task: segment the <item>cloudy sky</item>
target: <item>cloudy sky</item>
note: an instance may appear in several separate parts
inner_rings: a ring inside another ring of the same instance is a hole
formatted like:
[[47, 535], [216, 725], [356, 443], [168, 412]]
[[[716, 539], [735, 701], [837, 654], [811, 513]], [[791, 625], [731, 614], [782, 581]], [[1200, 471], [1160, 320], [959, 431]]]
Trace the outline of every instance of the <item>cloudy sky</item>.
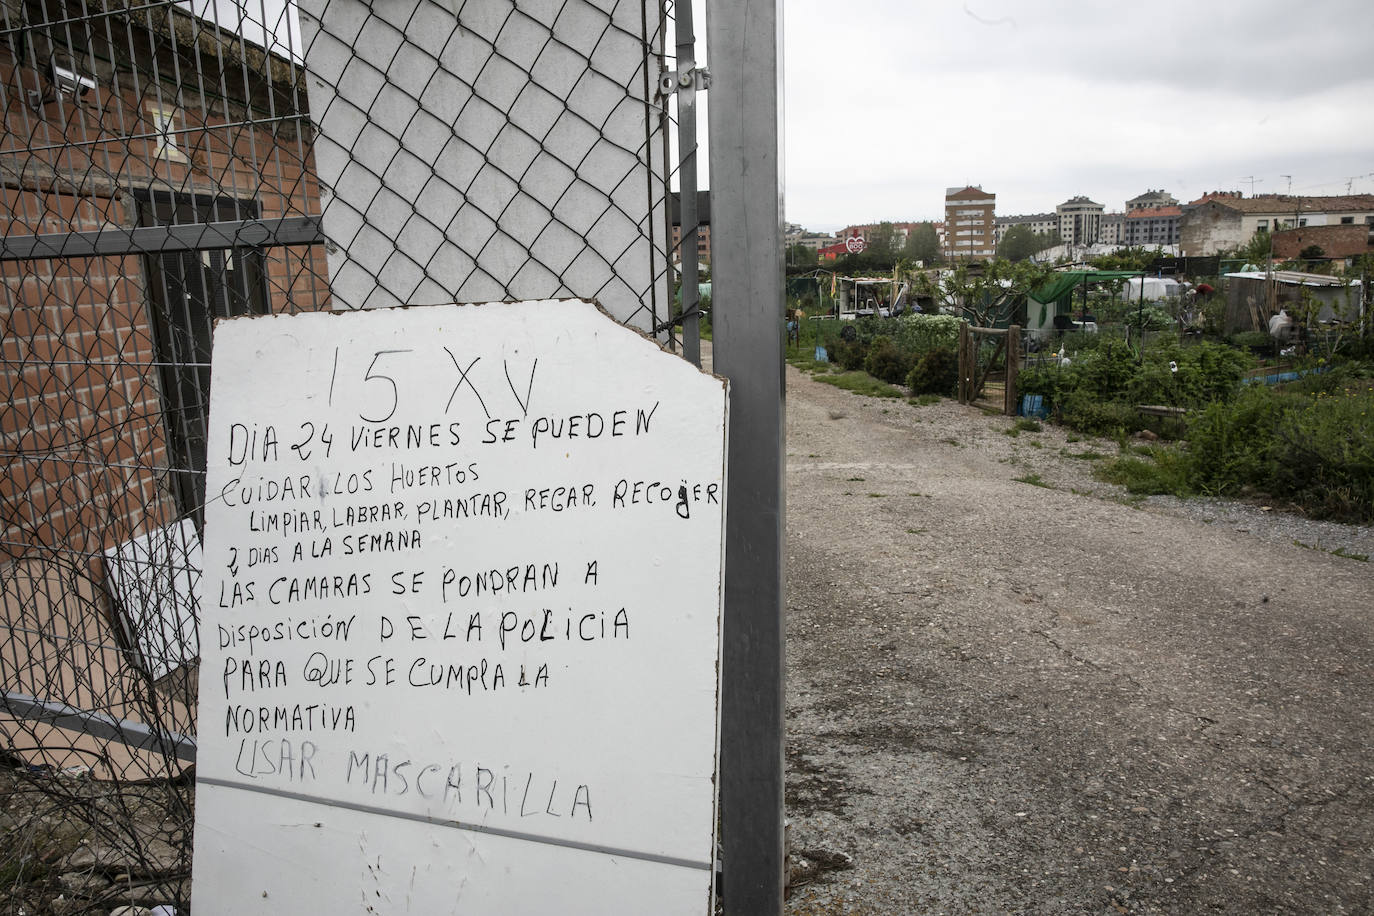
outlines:
[[1043, 212], [1080, 193], [1115, 210], [1148, 188], [1162, 188], [1185, 201], [1219, 188], [1259, 193], [1374, 193], [1374, 0], [1153, 0], [1133, 3], [1090, 0], [786, 0], [784, 5], [786, 88], [786, 207], [788, 220], [824, 232], [855, 223], [942, 218], [945, 187], [975, 183], [997, 195], [997, 214]]

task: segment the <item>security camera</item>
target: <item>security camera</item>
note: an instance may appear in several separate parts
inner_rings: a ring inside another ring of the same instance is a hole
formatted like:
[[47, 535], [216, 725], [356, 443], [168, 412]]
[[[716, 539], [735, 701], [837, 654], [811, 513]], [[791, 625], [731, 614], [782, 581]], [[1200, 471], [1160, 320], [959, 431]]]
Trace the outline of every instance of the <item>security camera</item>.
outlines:
[[75, 100], [82, 98], [97, 85], [93, 78], [61, 66], [54, 62], [51, 66], [52, 83], [59, 92], [69, 92]]

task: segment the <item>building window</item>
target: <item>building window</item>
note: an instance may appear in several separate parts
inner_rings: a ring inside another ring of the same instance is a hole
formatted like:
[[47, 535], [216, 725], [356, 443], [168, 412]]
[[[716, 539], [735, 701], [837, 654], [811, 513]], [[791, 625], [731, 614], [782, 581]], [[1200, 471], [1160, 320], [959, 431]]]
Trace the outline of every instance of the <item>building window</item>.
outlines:
[[1269, 225], [1269, 220], [1258, 220], [1257, 223], [1257, 231], [1268, 231]]
[[1354, 223], [1354, 216], [1349, 216], [1347, 217], [1341, 217], [1340, 222], [1343, 225], [1350, 225]]
[[[153, 345], [160, 370], [170, 485], [181, 516], [194, 518], [198, 529], [203, 525], [208, 428], [207, 418], [213, 321], [242, 315], [269, 313], [267, 266], [262, 250], [247, 248], [152, 252], [145, 255], [147, 304], [153, 328]], [[134, 191], [140, 226], [182, 226], [215, 222], [257, 219], [259, 211], [256, 201], [152, 189]]]
[[146, 111], [153, 125], [154, 131], [158, 138], [154, 158], [183, 162], [187, 162], [187, 157], [177, 144], [176, 133], [176, 109], [150, 103], [146, 104]]

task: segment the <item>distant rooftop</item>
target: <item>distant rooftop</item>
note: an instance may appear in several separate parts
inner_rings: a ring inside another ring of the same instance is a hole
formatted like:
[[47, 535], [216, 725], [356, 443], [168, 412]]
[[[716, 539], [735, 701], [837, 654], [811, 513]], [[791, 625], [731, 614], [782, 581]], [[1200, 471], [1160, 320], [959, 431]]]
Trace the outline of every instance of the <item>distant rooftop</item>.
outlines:
[[1217, 205], [1245, 213], [1329, 212], [1336, 211], [1374, 211], [1374, 194], [1339, 195], [1333, 196], [1307, 196], [1270, 194], [1243, 198], [1205, 196], [1197, 201], [1193, 205], [1213, 200]]

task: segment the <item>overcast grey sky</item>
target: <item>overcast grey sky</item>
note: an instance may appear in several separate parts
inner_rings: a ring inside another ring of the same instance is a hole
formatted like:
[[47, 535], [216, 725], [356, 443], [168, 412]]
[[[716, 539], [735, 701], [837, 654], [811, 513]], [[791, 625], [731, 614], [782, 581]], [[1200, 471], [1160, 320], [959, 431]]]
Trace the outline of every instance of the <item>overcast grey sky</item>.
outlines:
[[1149, 188], [1164, 188], [1184, 202], [1213, 189], [1237, 190], [1273, 193], [1297, 194], [1374, 193], [1374, 0], [1156, 0], [1133, 2], [1050, 0], [786, 0], [784, 7], [786, 87], [786, 210], [789, 221], [827, 232], [851, 223], [942, 218], [945, 187], [970, 183], [996, 193], [998, 214], [1046, 212], [1072, 195], [1085, 195], [1113, 210]]

